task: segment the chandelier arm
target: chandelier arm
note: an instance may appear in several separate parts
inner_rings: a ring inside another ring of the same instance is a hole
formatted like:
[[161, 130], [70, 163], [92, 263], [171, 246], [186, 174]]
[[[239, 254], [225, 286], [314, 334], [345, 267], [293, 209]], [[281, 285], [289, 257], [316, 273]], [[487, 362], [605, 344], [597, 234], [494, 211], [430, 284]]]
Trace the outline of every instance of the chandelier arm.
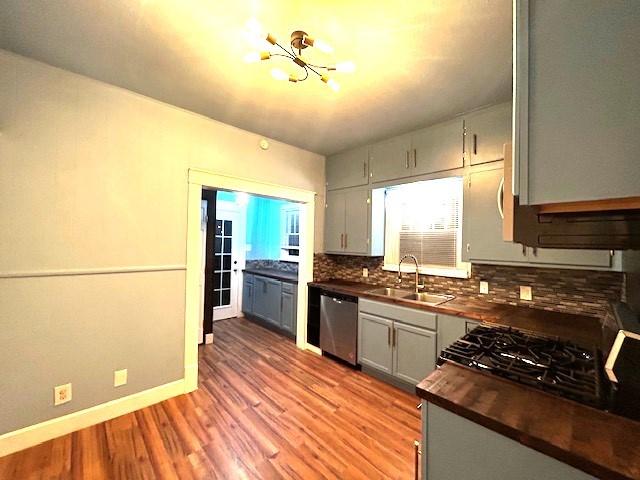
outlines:
[[329, 70], [329, 67], [321, 65], [310, 64], [308, 63], [306, 64], [309, 65], [309, 66], [321, 69]]
[[309, 75], [308, 69], [305, 67], [304, 66], [305, 73], [305, 77], [299, 80], [299, 82], [303, 81], [307, 79]]
[[[288, 58], [293, 59], [296, 57], [294, 55], [293, 57], [289, 51], [288, 51], [278, 43], [276, 43], [276, 47], [277, 46], [282, 50], [283, 50]], [[281, 55], [284, 56], [286, 55]]]
[[315, 70], [312, 65], [307, 64], [306, 67], [320, 77], [322, 77], [322, 74]]

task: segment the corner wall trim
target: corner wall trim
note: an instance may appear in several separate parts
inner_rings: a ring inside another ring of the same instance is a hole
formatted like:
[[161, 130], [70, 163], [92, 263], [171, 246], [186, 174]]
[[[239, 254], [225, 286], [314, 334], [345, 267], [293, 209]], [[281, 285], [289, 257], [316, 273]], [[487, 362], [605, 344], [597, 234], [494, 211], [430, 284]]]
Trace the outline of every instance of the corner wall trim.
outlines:
[[185, 393], [185, 383], [183, 379], [172, 382], [98, 405], [17, 430], [0, 435], [0, 457], [13, 453], [38, 444], [105, 421], [143, 408], [181, 394]]

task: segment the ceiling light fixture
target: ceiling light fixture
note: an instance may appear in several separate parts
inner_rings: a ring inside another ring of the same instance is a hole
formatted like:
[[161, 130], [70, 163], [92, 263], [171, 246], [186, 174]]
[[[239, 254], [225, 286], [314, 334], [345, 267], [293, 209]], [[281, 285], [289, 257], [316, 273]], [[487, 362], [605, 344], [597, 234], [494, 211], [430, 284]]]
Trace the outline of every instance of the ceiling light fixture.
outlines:
[[292, 32], [290, 39], [290, 45], [289, 49], [282, 46], [271, 33], [266, 33], [255, 19], [248, 21], [246, 26], [250, 41], [253, 45], [257, 45], [261, 42], [264, 46], [264, 41], [279, 49], [275, 52], [265, 51], [248, 53], [243, 59], [248, 63], [253, 63], [268, 60], [274, 57], [284, 57], [290, 60], [302, 70], [300, 75], [287, 73], [279, 68], [272, 68], [271, 73], [274, 79], [295, 83], [305, 81], [309, 76], [309, 72], [316, 74], [321, 81], [325, 83], [336, 92], [341, 88], [334, 78], [329, 77], [328, 73], [332, 71], [343, 73], [351, 73], [355, 71], [355, 64], [349, 60], [330, 65], [324, 65], [311, 63], [302, 57], [302, 51], [308, 47], [313, 47], [325, 53], [333, 53], [333, 48], [322, 40], [309, 36], [306, 32], [299, 30]]

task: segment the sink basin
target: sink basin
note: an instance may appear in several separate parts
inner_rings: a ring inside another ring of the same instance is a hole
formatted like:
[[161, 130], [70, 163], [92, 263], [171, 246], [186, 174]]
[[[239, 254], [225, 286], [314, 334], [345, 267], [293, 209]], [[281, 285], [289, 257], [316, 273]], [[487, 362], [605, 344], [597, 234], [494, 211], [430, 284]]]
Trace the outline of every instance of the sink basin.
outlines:
[[367, 293], [375, 295], [379, 295], [387, 297], [397, 298], [416, 301], [422, 303], [434, 306], [448, 301], [456, 297], [449, 295], [441, 295], [422, 292], [416, 293], [405, 289], [393, 288], [376, 288], [378, 289], [369, 290]]
[[371, 290], [367, 291], [367, 293], [377, 295], [396, 298], [406, 298], [407, 295], [411, 295], [411, 292], [405, 289], [391, 288], [378, 288]]
[[402, 298], [428, 304], [433, 306], [438, 305], [453, 299], [455, 297], [451, 295], [444, 295], [432, 294], [424, 292], [415, 293], [415, 292], [407, 295]]

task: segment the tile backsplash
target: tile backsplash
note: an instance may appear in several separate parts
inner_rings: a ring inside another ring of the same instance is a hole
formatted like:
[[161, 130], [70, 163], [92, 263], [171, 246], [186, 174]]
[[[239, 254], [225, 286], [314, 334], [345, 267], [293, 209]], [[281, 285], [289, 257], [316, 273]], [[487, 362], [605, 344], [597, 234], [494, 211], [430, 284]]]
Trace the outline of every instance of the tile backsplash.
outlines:
[[264, 259], [260, 260], [247, 260], [245, 268], [262, 269], [271, 269], [283, 271], [288, 272], [298, 272], [298, 263], [285, 261]]
[[[624, 275], [620, 272], [607, 272], [603, 271], [485, 265], [473, 264], [471, 278], [466, 279], [432, 276], [420, 276], [426, 290], [439, 293], [478, 298], [487, 301], [562, 312], [596, 316], [602, 318], [608, 313], [610, 301], [621, 301], [623, 294]], [[333, 278], [387, 286], [396, 285], [397, 273], [382, 270], [383, 258], [317, 254], [314, 257], [314, 280], [321, 281]], [[519, 289], [521, 285], [532, 287], [533, 296], [532, 301], [519, 300]], [[413, 274], [403, 274], [402, 287], [411, 287], [413, 283]], [[479, 282], [482, 280], [489, 282], [489, 294], [479, 294]], [[369, 278], [362, 277], [363, 266], [369, 269]]]

